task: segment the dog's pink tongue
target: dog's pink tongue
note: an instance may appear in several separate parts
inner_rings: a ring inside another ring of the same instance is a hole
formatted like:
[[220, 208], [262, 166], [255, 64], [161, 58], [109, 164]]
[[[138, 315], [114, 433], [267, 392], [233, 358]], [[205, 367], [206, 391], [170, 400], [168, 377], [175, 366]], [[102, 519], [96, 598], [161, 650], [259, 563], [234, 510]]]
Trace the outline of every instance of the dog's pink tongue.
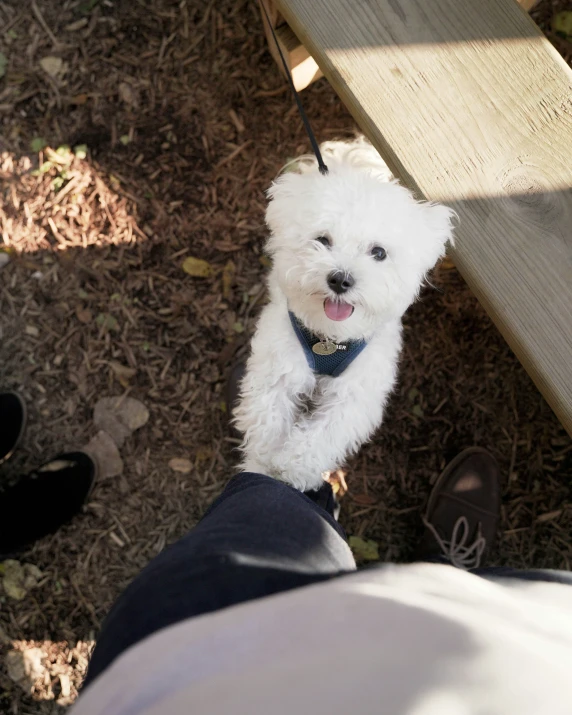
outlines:
[[324, 307], [325, 313], [328, 318], [335, 321], [344, 321], [352, 315], [353, 311], [353, 306], [343, 302], [335, 301], [328, 298], [325, 300]]

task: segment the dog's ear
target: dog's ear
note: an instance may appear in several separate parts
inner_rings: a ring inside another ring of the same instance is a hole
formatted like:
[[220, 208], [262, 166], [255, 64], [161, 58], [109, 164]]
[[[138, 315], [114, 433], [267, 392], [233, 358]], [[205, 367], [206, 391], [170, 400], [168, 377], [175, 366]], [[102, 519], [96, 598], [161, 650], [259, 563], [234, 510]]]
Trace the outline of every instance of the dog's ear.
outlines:
[[423, 203], [418, 205], [422, 213], [421, 244], [418, 248], [424, 259], [425, 265], [424, 269], [428, 270], [433, 267], [440, 257], [444, 255], [447, 244], [453, 245], [454, 241], [453, 232], [453, 220], [457, 215], [453, 210], [446, 206], [439, 204]]
[[272, 236], [283, 235], [291, 231], [295, 231], [295, 220], [297, 213], [296, 209], [300, 201], [300, 197], [303, 193], [304, 176], [294, 172], [287, 172], [277, 178], [266, 192], [269, 202], [266, 212], [265, 219], [271, 233], [268, 249], [272, 251]]

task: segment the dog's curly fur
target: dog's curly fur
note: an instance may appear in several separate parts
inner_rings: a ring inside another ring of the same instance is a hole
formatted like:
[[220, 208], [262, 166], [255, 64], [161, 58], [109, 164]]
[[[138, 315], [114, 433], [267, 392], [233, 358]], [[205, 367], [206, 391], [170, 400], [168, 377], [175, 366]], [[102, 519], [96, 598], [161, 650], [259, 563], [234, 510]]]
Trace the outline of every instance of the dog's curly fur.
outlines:
[[[410, 192], [395, 181], [377, 151], [363, 137], [351, 142], [327, 142], [320, 147], [330, 173], [321, 176], [314, 157], [301, 157], [270, 186], [266, 220], [271, 232], [266, 249], [274, 262], [269, 278], [270, 301], [263, 311], [253, 339], [234, 424], [244, 434], [242, 470], [273, 476], [303, 491], [317, 489], [322, 483], [322, 474], [340, 468], [349, 454], [356, 452], [381, 423], [385, 404], [396, 379], [401, 342], [401, 316], [415, 299], [426, 274], [443, 254], [447, 242], [452, 240], [452, 211], [445, 206], [416, 201]], [[338, 378], [313, 374], [289, 319], [289, 310], [313, 333], [336, 342], [363, 339], [369, 344]], [[341, 299], [328, 286], [327, 277], [333, 270], [351, 274], [356, 282], [342, 298], [354, 308], [346, 320], [332, 320], [325, 313], [324, 303]], [[378, 245], [388, 252], [384, 261], [375, 260], [371, 252]], [[315, 239], [325, 235], [330, 240], [330, 247]], [[310, 412], [305, 406], [310, 401], [314, 407]]]

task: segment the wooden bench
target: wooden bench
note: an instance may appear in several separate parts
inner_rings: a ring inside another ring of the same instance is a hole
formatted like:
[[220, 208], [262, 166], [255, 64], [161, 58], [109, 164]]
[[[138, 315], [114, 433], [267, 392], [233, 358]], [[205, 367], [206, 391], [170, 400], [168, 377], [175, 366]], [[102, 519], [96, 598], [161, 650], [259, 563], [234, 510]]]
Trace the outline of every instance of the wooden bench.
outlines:
[[460, 219], [451, 257], [562, 422], [572, 435], [572, 71], [521, 7], [513, 0], [344, 0], [275, 0], [276, 7], [395, 174], [420, 197], [445, 203], [456, 210]]
[[[282, 54], [286, 61], [293, 79], [295, 88], [299, 91], [304, 89], [317, 79], [322, 78], [323, 74], [316, 62], [288, 24], [276, 6], [274, 0], [258, 0], [259, 4], [264, 6], [276, 35]], [[261, 15], [269, 49], [281, 73], [285, 75], [282, 62], [266, 20], [266, 16], [261, 7]], [[530, 11], [537, 4], [538, 0], [516, 0], [526, 11]]]

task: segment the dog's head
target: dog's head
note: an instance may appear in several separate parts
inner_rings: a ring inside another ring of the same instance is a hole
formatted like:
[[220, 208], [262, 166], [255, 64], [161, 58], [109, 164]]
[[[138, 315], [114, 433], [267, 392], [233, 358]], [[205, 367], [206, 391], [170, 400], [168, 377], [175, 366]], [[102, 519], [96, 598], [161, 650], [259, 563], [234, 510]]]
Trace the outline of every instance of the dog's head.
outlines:
[[376, 152], [378, 169], [359, 159], [333, 156], [327, 158], [329, 173], [323, 176], [311, 162], [301, 173], [289, 172], [279, 177], [268, 191], [270, 201], [265, 218], [271, 231], [267, 249], [273, 260], [273, 280], [286, 297], [290, 309], [312, 331], [338, 341], [367, 337], [383, 322], [400, 317], [414, 300], [426, 274], [443, 254], [446, 243], [452, 239], [452, 211], [444, 206], [415, 201], [411, 193], [394, 181], [388, 181], [379, 168], [384, 166]]

